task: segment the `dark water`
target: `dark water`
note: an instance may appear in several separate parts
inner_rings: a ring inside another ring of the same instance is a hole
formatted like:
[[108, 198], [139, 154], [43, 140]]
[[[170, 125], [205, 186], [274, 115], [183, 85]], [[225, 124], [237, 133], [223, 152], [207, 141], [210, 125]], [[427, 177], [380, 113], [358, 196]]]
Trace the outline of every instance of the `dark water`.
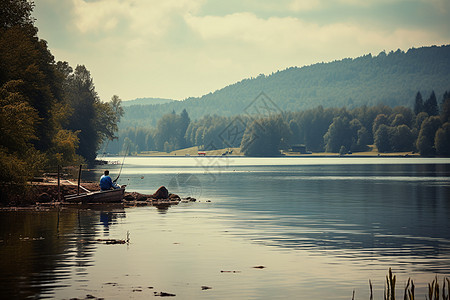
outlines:
[[[450, 159], [287, 159], [207, 158], [128, 158], [120, 177], [122, 184], [128, 184], [128, 190], [150, 193], [161, 185], [167, 185], [170, 191], [186, 196], [196, 197], [200, 202], [179, 205], [164, 211], [149, 207], [120, 210], [107, 208], [42, 212], [0, 212], [0, 298], [48, 298], [67, 299], [89, 295], [116, 299], [131, 298], [146, 299], [161, 291], [174, 293], [180, 299], [287, 299], [351, 299], [352, 290], [356, 290], [356, 299], [368, 299], [367, 279], [374, 281], [375, 299], [382, 299], [384, 276], [390, 266], [398, 276], [399, 296], [408, 277], [413, 277], [417, 286], [417, 296], [424, 298], [426, 285], [436, 274], [441, 278], [450, 274]], [[106, 245], [96, 240], [107, 238], [125, 238], [128, 231], [131, 237], [129, 245]], [[101, 169], [84, 174], [85, 179], [95, 179], [101, 175]], [[121, 166], [110, 166], [111, 173], [116, 174]], [[200, 286], [209, 286], [213, 289], [202, 290]], [[252, 268], [263, 264], [264, 269]]]

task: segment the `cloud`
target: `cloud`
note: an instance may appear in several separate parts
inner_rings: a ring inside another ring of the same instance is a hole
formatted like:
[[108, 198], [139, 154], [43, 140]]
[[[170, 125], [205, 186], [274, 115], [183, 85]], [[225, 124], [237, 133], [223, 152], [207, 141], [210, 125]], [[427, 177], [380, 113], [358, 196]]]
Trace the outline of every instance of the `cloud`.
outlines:
[[[397, 3], [419, 3], [421, 8], [426, 6], [420, 0], [285, 0], [280, 3], [258, 0], [241, 3], [204, 0], [73, 0], [69, 1], [41, 0], [36, 2], [43, 26], [38, 25], [43, 38], [48, 40], [52, 51], [59, 60], [68, 60], [71, 65], [85, 64], [94, 77], [97, 90], [103, 99], [109, 99], [114, 93], [126, 99], [151, 96], [182, 99], [191, 96], [199, 96], [245, 78], [294, 66], [301, 66], [318, 62], [359, 56], [370, 52], [376, 54], [383, 50], [392, 50], [436, 44], [448, 44], [449, 36], [431, 22], [427, 22], [427, 27], [408, 25], [402, 17], [388, 24], [377, 13], [390, 7], [390, 1]], [[334, 7], [343, 7], [349, 15], [328, 17], [334, 13]], [[438, 5], [446, 4], [448, 0], [429, 0]], [[380, 2], [384, 5], [373, 14], [372, 8]], [[62, 9], [64, 17], [56, 17]], [[227, 13], [222, 9], [225, 4]]]
[[354, 7], [371, 7], [389, 4], [390, 5], [398, 3], [413, 2], [418, 2], [422, 1], [425, 2], [429, 1], [434, 2], [444, 2], [447, 0], [363, 0], [365, 1], [357, 0], [292, 0], [288, 6], [291, 11], [299, 12], [303, 12], [316, 11], [322, 9], [329, 9], [335, 7], [343, 6]]
[[437, 11], [441, 14], [445, 14], [449, 12], [450, 10], [450, 1], [446, 0], [421, 0], [425, 5], [429, 5], [430, 4], [435, 7], [436, 11]]
[[112, 0], [106, 5], [105, 1], [91, 2], [86, 2], [82, 0], [73, 0], [73, 13], [74, 17], [73, 19], [77, 29], [82, 33], [86, 33], [93, 32], [97, 33], [100, 31], [108, 31], [116, 28], [119, 19], [127, 8], [127, 4], [116, 0]]
[[120, 21], [125, 25], [131, 35], [150, 35], [161, 36], [166, 32], [174, 16], [182, 16], [187, 13], [193, 13], [199, 8], [203, 0], [166, 0], [162, 1], [156, 0], [102, 0], [91, 2], [87, 2], [83, 0], [72, 0], [74, 7], [74, 21], [77, 28], [81, 33], [97, 32], [110, 32], [117, 29]]
[[253, 45], [261, 49], [277, 48], [281, 53], [286, 51], [306, 49], [331, 49], [336, 50], [354, 48], [361, 52], [361, 47], [368, 49], [372, 47], [407, 47], [413, 44], [427, 44], [431, 41], [439, 40], [439, 37], [429, 32], [404, 28], [395, 28], [389, 31], [347, 22], [341, 22], [325, 25], [321, 25], [311, 22], [306, 22], [298, 18], [290, 17], [279, 18], [275, 17], [264, 19], [250, 13], [237, 13], [221, 17], [217, 16], [208, 16], [202, 17], [187, 15], [185, 19], [187, 24], [205, 40], [212, 42], [219, 40], [225, 40], [230, 43], [239, 42]]
[[307, 11], [316, 10], [322, 7], [323, 7], [323, 1], [317, 0], [293, 0], [289, 5], [289, 9], [296, 12], [302, 11], [301, 12]]

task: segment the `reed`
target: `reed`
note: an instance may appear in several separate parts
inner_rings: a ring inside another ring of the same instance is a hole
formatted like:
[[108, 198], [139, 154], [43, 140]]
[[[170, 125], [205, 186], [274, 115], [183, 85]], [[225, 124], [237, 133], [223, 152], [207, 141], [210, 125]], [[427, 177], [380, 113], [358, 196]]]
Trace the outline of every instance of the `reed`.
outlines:
[[404, 300], [414, 300], [415, 298], [415, 286], [413, 280], [412, 281], [409, 277], [407, 283], [407, 284], [405, 288], [404, 295]]
[[[440, 300], [440, 291], [439, 284], [437, 276], [436, 276], [434, 280], [430, 283], [428, 285], [428, 295], [427, 299], [430, 300]], [[450, 300], [450, 280], [447, 278], [443, 278], [442, 291], [442, 300]]]
[[391, 268], [389, 268], [388, 276], [387, 274], [386, 277], [386, 283], [385, 294], [384, 299], [389, 300], [395, 300], [395, 289], [396, 279], [396, 275], [393, 275]]
[[373, 290], [371, 281], [369, 278], [369, 282], [370, 294], [370, 300], [373, 300]]
[[[436, 276], [431, 283], [428, 283], [428, 295], [424, 295], [426, 300], [450, 300], [450, 280], [447, 276], [442, 279], [442, 289], [440, 287], [437, 276]], [[396, 275], [393, 274], [390, 267], [387, 276], [386, 274], [386, 279], [383, 296], [385, 300], [395, 300]], [[415, 300], [415, 286], [414, 281], [410, 278], [408, 278], [404, 290], [403, 300]], [[373, 288], [371, 280], [369, 278], [370, 300], [374, 300], [373, 292]], [[352, 300], [356, 299], [355, 298], [355, 292], [353, 289]]]

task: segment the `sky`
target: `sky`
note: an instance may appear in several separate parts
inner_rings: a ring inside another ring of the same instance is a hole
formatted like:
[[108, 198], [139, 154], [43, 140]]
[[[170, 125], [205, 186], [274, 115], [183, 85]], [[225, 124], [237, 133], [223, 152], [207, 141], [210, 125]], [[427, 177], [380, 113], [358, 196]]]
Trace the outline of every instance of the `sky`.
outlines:
[[51, 51], [57, 61], [67, 61], [73, 67], [84, 64], [93, 77], [96, 90], [103, 101], [109, 101], [113, 95], [117, 95], [123, 100], [148, 97], [166, 98], [180, 100], [190, 97], [199, 97], [244, 79], [274, 72], [294, 66], [300, 67], [317, 63], [357, 57], [367, 54], [378, 55], [381, 51], [404, 50], [426, 46], [450, 44], [450, 0], [35, 0], [34, 15], [40, 38], [46, 40]]

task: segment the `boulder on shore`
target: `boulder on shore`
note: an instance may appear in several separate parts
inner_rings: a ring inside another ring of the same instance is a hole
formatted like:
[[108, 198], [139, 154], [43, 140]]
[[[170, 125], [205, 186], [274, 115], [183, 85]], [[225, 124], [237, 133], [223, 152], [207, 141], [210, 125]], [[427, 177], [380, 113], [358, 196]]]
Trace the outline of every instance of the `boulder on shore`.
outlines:
[[177, 194], [173, 194], [169, 192], [165, 186], [160, 186], [154, 194], [148, 195], [141, 194], [136, 192], [126, 193], [125, 192], [124, 200], [127, 201], [138, 201], [140, 202], [144, 201], [167, 200], [171, 200], [173, 201], [180, 200], [180, 198]]

